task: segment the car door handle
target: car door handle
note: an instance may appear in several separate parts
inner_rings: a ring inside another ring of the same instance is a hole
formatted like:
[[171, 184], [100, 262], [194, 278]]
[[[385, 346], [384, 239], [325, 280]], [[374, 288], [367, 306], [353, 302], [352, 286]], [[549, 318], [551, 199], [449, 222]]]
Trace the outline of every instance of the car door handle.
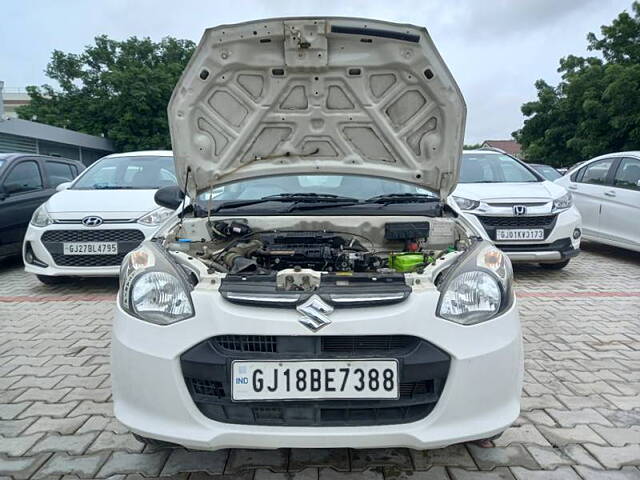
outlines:
[[575, 185], [570, 185], [566, 187], [569, 189], [572, 190], [576, 190], [579, 188]]
[[611, 197], [615, 197], [616, 195], [615, 191], [606, 191], [608, 192], [604, 192], [604, 195]]

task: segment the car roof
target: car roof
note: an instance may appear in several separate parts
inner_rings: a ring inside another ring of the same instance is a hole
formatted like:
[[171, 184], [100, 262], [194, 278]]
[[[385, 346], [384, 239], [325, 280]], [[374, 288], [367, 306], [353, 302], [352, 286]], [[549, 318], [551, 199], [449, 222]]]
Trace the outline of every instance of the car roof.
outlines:
[[170, 150], [150, 150], [146, 151], [137, 151], [111, 154], [102, 158], [116, 158], [122, 157], [145, 156], [153, 156], [172, 157], [174, 153]]

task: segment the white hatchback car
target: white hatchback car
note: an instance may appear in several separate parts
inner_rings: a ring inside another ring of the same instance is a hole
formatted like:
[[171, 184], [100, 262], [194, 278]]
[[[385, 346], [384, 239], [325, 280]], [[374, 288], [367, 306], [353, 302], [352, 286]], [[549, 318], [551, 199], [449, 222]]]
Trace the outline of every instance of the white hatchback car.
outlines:
[[[166, 222], [152, 239], [127, 256], [122, 265], [119, 298], [112, 334], [112, 369], [114, 412], [120, 421], [149, 442], [160, 440], [196, 449], [305, 447], [434, 447], [495, 436], [504, 430], [519, 416], [523, 363], [520, 323], [512, 288], [510, 260], [442, 202], [455, 186], [464, 133], [465, 107], [463, 96], [424, 28], [370, 20], [339, 18], [300, 18], [257, 21], [207, 30], [173, 94], [168, 110], [179, 183], [194, 202], [183, 211], [184, 218]], [[182, 201], [176, 187], [157, 191], [157, 202], [173, 208]]]
[[23, 243], [23, 258], [26, 271], [35, 274], [44, 284], [56, 284], [70, 276], [117, 276], [123, 257], [153, 235], [162, 222], [172, 215], [174, 211], [158, 206], [154, 201], [154, 195], [158, 188], [176, 184], [173, 154], [169, 151], [142, 151], [110, 155], [98, 160], [73, 181], [58, 186], [59, 191], [34, 212]]
[[569, 190], [573, 196], [576, 206], [582, 215], [584, 238], [602, 243], [637, 251], [640, 251], [640, 150], [603, 155], [580, 164], [555, 182]]
[[564, 188], [548, 180], [524, 163], [502, 152], [489, 150], [470, 150], [463, 153], [459, 180], [452, 197], [470, 222], [515, 262], [540, 263], [544, 268], [557, 269], [564, 268], [574, 256], [579, 254], [581, 231], [581, 221], [580, 214], [573, 204], [572, 197]]

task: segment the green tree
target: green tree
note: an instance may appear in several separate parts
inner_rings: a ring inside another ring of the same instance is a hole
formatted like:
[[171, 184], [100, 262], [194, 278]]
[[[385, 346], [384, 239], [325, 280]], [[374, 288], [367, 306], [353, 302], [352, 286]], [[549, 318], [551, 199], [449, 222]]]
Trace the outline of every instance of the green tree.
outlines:
[[549, 163], [558, 166], [570, 165], [578, 161], [609, 152], [640, 149], [640, 44], [640, 1], [632, 4], [632, 15], [626, 12], [621, 13], [610, 25], [601, 27], [601, 38], [592, 33], [587, 34], [588, 50], [600, 53], [601, 57], [580, 57], [571, 55], [560, 60], [561, 82], [555, 87], [542, 80], [536, 82], [537, 100], [525, 103], [521, 109], [525, 117], [524, 127], [512, 135], [521, 143], [528, 161]]
[[113, 140], [118, 149], [124, 151], [151, 149], [166, 149], [171, 147], [166, 109], [172, 91], [195, 48], [195, 44], [191, 41], [168, 37], [157, 43], [145, 38], [132, 37], [123, 41], [117, 41], [104, 36], [95, 37], [95, 44], [87, 46], [81, 54], [70, 53], [54, 50], [46, 70], [47, 76], [58, 83], [59, 90], [49, 85], [27, 87], [32, 103], [18, 109], [18, 117], [96, 135], [103, 135]]

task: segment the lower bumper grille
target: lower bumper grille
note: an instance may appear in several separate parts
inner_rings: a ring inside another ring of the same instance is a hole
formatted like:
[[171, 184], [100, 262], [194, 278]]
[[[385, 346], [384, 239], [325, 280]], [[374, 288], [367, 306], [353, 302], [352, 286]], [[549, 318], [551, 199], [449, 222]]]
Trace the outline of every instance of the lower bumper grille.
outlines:
[[[41, 240], [44, 246], [51, 255], [56, 265], [61, 266], [84, 267], [119, 266], [126, 254], [138, 247], [144, 239], [144, 235], [140, 230], [132, 229], [118, 229], [88, 230], [78, 229], [76, 230], [49, 230], [42, 235]], [[63, 244], [67, 242], [118, 242], [118, 255], [64, 255]]]
[[[197, 407], [207, 417], [220, 422], [253, 425], [310, 426], [359, 426], [409, 423], [424, 418], [433, 410], [443, 390], [449, 370], [450, 356], [431, 344], [414, 336], [325, 336], [321, 337], [245, 336], [226, 335], [212, 338], [195, 346], [181, 356], [181, 366], [187, 388]], [[231, 398], [231, 361], [236, 360], [271, 360], [303, 358], [302, 359], [396, 358], [399, 363], [400, 398], [392, 400], [347, 400], [269, 401], [233, 402]]]

